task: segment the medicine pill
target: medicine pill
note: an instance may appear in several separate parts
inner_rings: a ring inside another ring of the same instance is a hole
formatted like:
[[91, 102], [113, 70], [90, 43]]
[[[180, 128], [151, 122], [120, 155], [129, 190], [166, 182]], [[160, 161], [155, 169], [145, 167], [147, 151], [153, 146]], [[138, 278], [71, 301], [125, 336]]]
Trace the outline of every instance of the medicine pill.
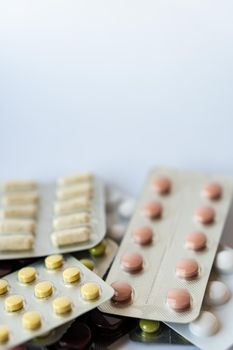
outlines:
[[69, 298], [67, 297], [59, 297], [55, 299], [54, 298], [53, 304], [53, 308], [55, 313], [58, 314], [65, 314], [71, 311], [71, 302]]
[[95, 283], [85, 283], [81, 288], [81, 294], [83, 299], [88, 300], [94, 300], [98, 298], [100, 294], [100, 292], [99, 285]]
[[223, 273], [232, 273], [233, 271], [233, 250], [225, 250], [218, 253], [217, 254], [215, 262], [215, 265], [218, 270]]
[[216, 333], [219, 327], [218, 321], [214, 314], [208, 311], [202, 311], [197, 319], [189, 324], [189, 330], [195, 335], [199, 337], [208, 337]]
[[86, 242], [90, 239], [91, 233], [91, 228], [89, 227], [78, 227], [76, 228], [72, 228], [64, 230], [58, 231], [53, 232], [51, 236], [54, 246], [61, 247], [79, 243]]
[[8, 327], [4, 325], [0, 325], [0, 343], [3, 344], [1, 343], [6, 343], [8, 341], [9, 337], [9, 329]]
[[55, 230], [59, 230], [66, 229], [82, 225], [82, 224], [86, 224], [90, 223], [91, 218], [89, 213], [84, 212], [80, 212], [74, 214], [62, 216], [55, 218], [53, 222], [53, 227]]
[[53, 289], [52, 283], [48, 281], [43, 281], [36, 284], [35, 289], [35, 296], [38, 298], [46, 298], [52, 295]]
[[131, 273], [139, 272], [142, 269], [143, 265], [143, 259], [141, 255], [137, 253], [131, 252], [133, 253], [126, 253], [121, 259], [121, 265], [124, 270]]
[[222, 188], [220, 184], [216, 182], [209, 182], [204, 186], [202, 190], [202, 194], [206, 197], [210, 199], [219, 199], [221, 197], [222, 193]]
[[136, 203], [137, 202], [133, 199], [131, 198], [123, 200], [120, 204], [118, 208], [118, 211], [121, 216], [126, 219], [129, 219], [132, 215], [134, 211]]
[[60, 177], [58, 180], [58, 184], [59, 186], [72, 185], [85, 182], [89, 182], [93, 180], [93, 174], [89, 173], [82, 173], [84, 174], [79, 174], [70, 176]]
[[32, 249], [34, 244], [34, 236], [30, 234], [16, 233], [18, 234], [13, 234], [1, 235], [0, 240], [0, 251], [5, 251], [9, 252], [10, 251], [27, 251]]
[[213, 222], [215, 218], [215, 212], [213, 208], [205, 206], [198, 208], [195, 212], [195, 216], [194, 216], [196, 221], [201, 223], [204, 224], [209, 224]]
[[185, 242], [186, 248], [196, 251], [198, 251], [204, 249], [206, 246], [207, 240], [206, 235], [202, 232], [190, 232], [185, 238]]
[[141, 319], [139, 322], [139, 326], [142, 331], [149, 334], [158, 332], [158, 331], [160, 328], [160, 322], [158, 321], [149, 320]]
[[15, 205], [27, 205], [34, 204], [38, 203], [39, 199], [39, 197], [38, 192], [34, 192], [18, 192], [8, 193], [4, 195], [2, 201], [4, 206]]
[[24, 267], [18, 271], [18, 280], [22, 283], [29, 283], [35, 280], [36, 276], [36, 271], [34, 267]]
[[80, 259], [80, 262], [90, 270], [93, 271], [95, 266], [94, 262], [92, 260], [88, 259]]
[[105, 255], [106, 245], [106, 244], [104, 240], [102, 241], [97, 245], [96, 246], [89, 249], [90, 254], [95, 257], [102, 256], [104, 253]]
[[35, 190], [37, 187], [37, 183], [33, 181], [26, 180], [9, 180], [11, 181], [6, 181], [3, 185], [4, 190], [5, 192], [16, 191], [24, 191]]
[[162, 206], [160, 202], [156, 201], [152, 201], [145, 203], [143, 207], [143, 212], [145, 216], [151, 219], [155, 219], [160, 217], [162, 214]]
[[168, 292], [167, 298], [167, 302], [170, 308], [176, 311], [183, 311], [189, 308], [190, 306], [191, 299], [190, 294], [187, 289], [181, 289], [176, 288], [178, 289], [173, 289]]
[[221, 305], [225, 303], [229, 300], [230, 296], [230, 292], [227, 286], [223, 282], [219, 281], [211, 281], [208, 286], [205, 296], [205, 300], [208, 305], [213, 305], [213, 306], [217, 305]]
[[0, 234], [3, 233], [26, 233], [30, 233], [34, 234], [36, 229], [36, 224], [35, 220], [27, 219], [19, 219], [21, 220], [15, 219], [5, 219], [1, 221], [0, 222]]
[[132, 291], [133, 291], [131, 286], [129, 283], [122, 281], [117, 281], [113, 283], [112, 282], [111, 286], [114, 290], [114, 294], [112, 298], [112, 301], [117, 302], [129, 302], [131, 299], [132, 295]]
[[155, 178], [154, 180], [152, 186], [155, 191], [161, 194], [166, 194], [170, 192], [171, 188], [171, 181], [168, 177], [162, 176]]
[[62, 255], [56, 254], [58, 255], [51, 255], [45, 258], [45, 265], [48, 269], [52, 269], [51, 270], [60, 268], [63, 264], [63, 259]]
[[77, 282], [80, 278], [80, 270], [76, 267], [70, 267], [66, 269], [63, 272], [63, 279], [65, 283], [72, 283]]
[[0, 295], [6, 294], [8, 290], [8, 282], [6, 280], [2, 279], [0, 279]]
[[184, 258], [184, 259], [179, 260], [176, 265], [176, 275], [181, 278], [190, 279], [196, 277], [198, 274], [199, 267], [197, 261], [193, 259], [188, 258]]
[[8, 297], [7, 297], [5, 301], [5, 307], [6, 311], [11, 312], [15, 312], [21, 310], [23, 307], [23, 301], [24, 301], [22, 296], [18, 295], [12, 295]]
[[133, 237], [135, 242], [141, 245], [147, 245], [151, 243], [153, 236], [153, 231], [151, 227], [147, 226], [143, 226], [136, 228], [133, 232]]
[[57, 194], [57, 198], [60, 200], [65, 200], [80, 196], [84, 195], [90, 197], [91, 197], [93, 191], [93, 187], [92, 183], [86, 182], [75, 185], [67, 186], [59, 188], [58, 187]]
[[32, 330], [38, 329], [41, 325], [41, 321], [42, 322], [40, 313], [35, 311], [30, 311], [28, 312], [27, 312], [23, 315], [22, 320], [23, 326], [25, 329]]

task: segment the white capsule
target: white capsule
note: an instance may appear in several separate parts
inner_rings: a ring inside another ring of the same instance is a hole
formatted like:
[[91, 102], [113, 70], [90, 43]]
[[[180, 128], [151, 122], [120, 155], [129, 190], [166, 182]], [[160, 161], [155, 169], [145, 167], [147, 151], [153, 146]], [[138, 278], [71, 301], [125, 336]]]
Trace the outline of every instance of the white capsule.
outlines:
[[216, 267], [220, 272], [225, 273], [232, 273], [233, 271], [233, 250], [226, 250], [219, 252], [216, 257], [215, 264]]
[[212, 305], [216, 306], [217, 305], [221, 305], [225, 303], [229, 300], [230, 296], [230, 292], [228, 288], [223, 282], [219, 281], [211, 281], [208, 286], [207, 290], [205, 294], [205, 301], [208, 305]]
[[189, 329], [191, 333], [198, 337], [208, 337], [213, 335], [217, 332], [219, 327], [219, 323], [215, 315], [212, 313], [208, 311], [202, 311], [197, 319], [190, 323], [189, 325]]
[[133, 214], [135, 208], [136, 202], [134, 199], [130, 198], [125, 200], [119, 205], [118, 210], [118, 212], [120, 216], [126, 219], [129, 219]]
[[34, 237], [30, 234], [23, 234], [19, 233], [17, 234], [13, 234], [1, 235], [0, 244], [0, 251], [16, 251], [31, 250], [33, 247], [34, 241]]

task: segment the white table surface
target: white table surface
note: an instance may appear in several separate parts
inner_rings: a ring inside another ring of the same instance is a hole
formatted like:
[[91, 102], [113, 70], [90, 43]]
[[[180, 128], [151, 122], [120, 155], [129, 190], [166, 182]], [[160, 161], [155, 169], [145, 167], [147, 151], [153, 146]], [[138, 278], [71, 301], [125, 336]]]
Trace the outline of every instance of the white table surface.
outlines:
[[[14, 177], [36, 177], [40, 179], [52, 179], [59, 174], [68, 174], [78, 170], [92, 169], [111, 182], [135, 195], [139, 194], [149, 167], [158, 164], [229, 174], [233, 173], [232, 151], [233, 147], [232, 129], [233, 125], [233, 40], [232, 1], [198, 0], [146, 0], [90, 1], [64, 0], [41, 0], [36, 2], [29, 0], [0, 1], [0, 142], [1, 178]], [[230, 233], [225, 241], [233, 243]]]

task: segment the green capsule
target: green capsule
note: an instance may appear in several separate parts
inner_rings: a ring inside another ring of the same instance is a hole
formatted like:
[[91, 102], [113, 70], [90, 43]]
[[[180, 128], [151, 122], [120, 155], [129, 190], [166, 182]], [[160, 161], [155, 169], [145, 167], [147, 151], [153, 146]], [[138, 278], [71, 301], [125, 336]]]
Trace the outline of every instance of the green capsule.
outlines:
[[142, 319], [139, 322], [139, 326], [142, 331], [146, 333], [154, 333], [158, 331], [160, 327], [160, 323], [159, 321], [155, 321]]
[[90, 249], [89, 250], [90, 254], [95, 257], [97, 257], [102, 256], [105, 252], [106, 248], [106, 244], [104, 240], [99, 243], [99, 244], [94, 247]]
[[93, 271], [95, 266], [94, 267], [94, 262], [92, 260], [88, 259], [84, 259], [86, 258], [82, 259], [81, 258], [80, 262], [89, 269]]

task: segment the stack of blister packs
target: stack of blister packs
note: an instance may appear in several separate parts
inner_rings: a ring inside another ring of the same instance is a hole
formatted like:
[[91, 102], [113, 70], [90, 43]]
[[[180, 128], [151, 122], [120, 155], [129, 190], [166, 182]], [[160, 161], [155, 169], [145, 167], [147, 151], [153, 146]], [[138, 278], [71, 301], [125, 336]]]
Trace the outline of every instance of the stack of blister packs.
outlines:
[[193, 344], [202, 349], [227, 349], [233, 345], [233, 339], [231, 326], [233, 319], [233, 249], [221, 246], [221, 235], [230, 228], [226, 223], [230, 215], [233, 187], [233, 178], [181, 171], [165, 168], [158, 168], [150, 172], [141, 196], [138, 201], [113, 188], [109, 188], [106, 194], [102, 181], [91, 173], [79, 174], [59, 178], [55, 184], [23, 180], [6, 181], [1, 185], [0, 253], [0, 350], [15, 348], [46, 350], [127, 348], [133, 342], [141, 342], [146, 349], [147, 344]]

